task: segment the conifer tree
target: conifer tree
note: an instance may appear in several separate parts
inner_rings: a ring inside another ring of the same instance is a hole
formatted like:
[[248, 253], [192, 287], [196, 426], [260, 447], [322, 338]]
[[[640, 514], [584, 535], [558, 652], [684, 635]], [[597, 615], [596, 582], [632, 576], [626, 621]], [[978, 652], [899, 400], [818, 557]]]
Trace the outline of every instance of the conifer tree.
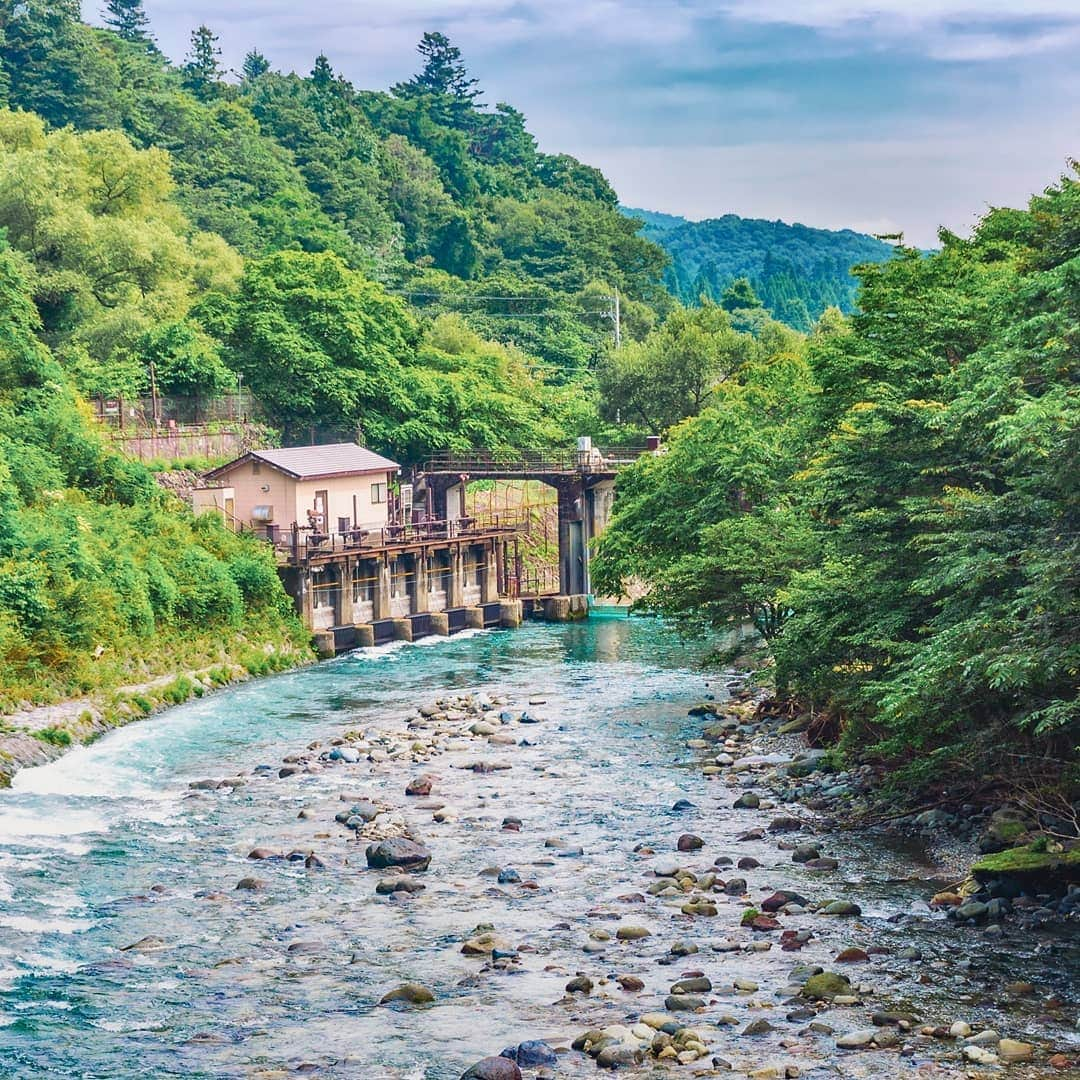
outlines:
[[144, 10], [142, 0], [108, 0], [103, 14], [104, 22], [122, 38], [129, 41], [150, 41], [149, 20]]
[[244, 81], [248, 83], [254, 82], [269, 71], [270, 64], [266, 57], [258, 49], [252, 49], [245, 55], [242, 66], [241, 75]]
[[213, 96], [224, 72], [220, 64], [221, 51], [218, 46], [218, 39], [206, 25], [201, 25], [191, 34], [191, 47], [183, 69], [186, 85], [198, 96], [204, 98]]

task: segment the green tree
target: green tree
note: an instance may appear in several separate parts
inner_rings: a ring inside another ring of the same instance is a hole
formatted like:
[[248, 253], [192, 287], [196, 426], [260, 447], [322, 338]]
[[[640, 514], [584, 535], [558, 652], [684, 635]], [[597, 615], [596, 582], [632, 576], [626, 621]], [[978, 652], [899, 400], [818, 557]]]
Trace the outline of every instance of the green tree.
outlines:
[[720, 306], [729, 313], [742, 310], [761, 308], [763, 305], [747, 278], [743, 277], [735, 280], [724, 290], [720, 300]]
[[245, 56], [242, 64], [241, 75], [245, 83], [253, 83], [270, 71], [270, 62], [258, 49], [251, 49]]
[[246, 266], [237, 301], [231, 344], [231, 366], [244, 374], [245, 382], [291, 438], [317, 433], [355, 437], [358, 431], [374, 445], [389, 446], [396, 422], [407, 414], [410, 400], [402, 365], [416, 337], [416, 329], [402, 303], [328, 253], [281, 252]]
[[460, 50], [450, 42], [446, 36], [438, 32], [425, 32], [416, 50], [423, 59], [423, 66], [420, 72], [407, 82], [396, 85], [393, 91], [401, 96], [413, 96], [420, 94], [452, 98], [471, 106], [481, 95], [477, 80], [471, 77], [461, 59]]
[[199, 99], [205, 100], [212, 98], [219, 92], [222, 78], [224, 73], [220, 63], [221, 51], [218, 45], [218, 39], [204, 23], [191, 32], [189, 52], [183, 68], [185, 84]]
[[143, 0], [107, 0], [103, 14], [104, 22], [122, 38], [128, 41], [149, 43], [151, 39], [149, 31], [149, 20], [143, 6]]

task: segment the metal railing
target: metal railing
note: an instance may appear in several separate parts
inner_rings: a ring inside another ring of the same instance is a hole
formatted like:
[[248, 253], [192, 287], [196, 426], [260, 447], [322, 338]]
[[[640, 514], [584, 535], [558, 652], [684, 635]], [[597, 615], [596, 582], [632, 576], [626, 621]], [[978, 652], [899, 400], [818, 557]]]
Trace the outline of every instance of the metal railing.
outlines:
[[615, 471], [633, 463], [641, 456], [653, 450], [649, 447], [635, 446], [558, 451], [488, 450], [479, 449], [457, 452], [444, 452], [433, 456], [422, 467], [423, 473], [462, 473], [474, 477], [497, 473], [530, 474]]
[[287, 557], [291, 563], [300, 563], [309, 558], [342, 553], [355, 554], [419, 542], [464, 539], [502, 533], [510, 535], [519, 529], [520, 523], [514, 515], [496, 515], [389, 525], [376, 529], [353, 528], [343, 532], [322, 532], [307, 526], [293, 525], [289, 530], [271, 530], [267, 536], [278, 553]]
[[558, 594], [560, 590], [559, 572], [557, 567], [544, 565], [522, 571], [520, 577], [510, 577], [508, 583], [511, 597], [527, 598]]

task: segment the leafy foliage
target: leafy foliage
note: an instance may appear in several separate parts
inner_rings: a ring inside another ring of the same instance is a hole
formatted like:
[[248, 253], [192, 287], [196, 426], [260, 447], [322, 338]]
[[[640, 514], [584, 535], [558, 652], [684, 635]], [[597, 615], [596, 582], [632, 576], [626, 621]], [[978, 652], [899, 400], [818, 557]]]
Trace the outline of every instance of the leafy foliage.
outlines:
[[703, 298], [719, 302], [737, 280], [744, 278], [774, 317], [805, 333], [829, 306], [847, 312], [853, 311], [858, 281], [850, 273], [854, 265], [885, 262], [893, 252], [889, 244], [850, 230], [832, 231], [732, 215], [696, 222], [669, 215], [627, 208], [624, 213], [645, 223], [643, 235], [661, 245], [672, 259], [663, 280], [672, 293], [685, 304], [696, 304]]
[[[778, 681], [842, 722], [846, 741], [908, 763], [905, 775], [920, 782], [944, 770], [975, 775], [1015, 740], [1036, 740], [1044, 752], [1073, 747], [1080, 732], [1077, 680], [1080, 663], [1080, 291], [1080, 181], [1074, 173], [1032, 200], [1028, 211], [992, 210], [968, 241], [943, 232], [941, 252], [927, 257], [906, 249], [885, 265], [863, 267], [859, 314], [823, 318], [808, 343], [809, 376], [795, 416], [783, 409], [789, 390], [770, 405], [760, 401], [752, 421], [727, 393], [673, 432], [670, 453], [625, 475], [612, 529], [602, 540], [598, 571], [612, 589], [636, 573], [646, 579], [648, 604], [714, 627], [752, 619], [772, 645]], [[721, 428], [742, 423], [737, 441]]]

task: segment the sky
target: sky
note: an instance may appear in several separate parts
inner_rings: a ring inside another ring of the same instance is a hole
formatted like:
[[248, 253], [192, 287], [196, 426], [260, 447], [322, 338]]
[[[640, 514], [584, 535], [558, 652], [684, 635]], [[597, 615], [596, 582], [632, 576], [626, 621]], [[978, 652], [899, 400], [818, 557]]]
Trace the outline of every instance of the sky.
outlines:
[[[963, 234], [990, 205], [1018, 205], [1056, 179], [1080, 146], [1080, 0], [319, 0], [144, 0], [158, 43], [172, 59], [183, 59], [192, 27], [205, 22], [219, 37], [225, 65], [237, 69], [246, 50], [257, 46], [277, 68], [307, 73], [320, 51], [358, 88], [385, 88], [417, 70], [416, 44], [424, 30], [440, 30], [459, 46], [489, 105], [504, 100], [523, 110], [544, 151], [570, 153], [604, 170], [625, 204], [701, 219], [727, 213], [873, 232], [903, 231], [908, 243], [933, 247], [940, 224]], [[95, 19], [96, 0], [85, 0], [86, 15]]]

